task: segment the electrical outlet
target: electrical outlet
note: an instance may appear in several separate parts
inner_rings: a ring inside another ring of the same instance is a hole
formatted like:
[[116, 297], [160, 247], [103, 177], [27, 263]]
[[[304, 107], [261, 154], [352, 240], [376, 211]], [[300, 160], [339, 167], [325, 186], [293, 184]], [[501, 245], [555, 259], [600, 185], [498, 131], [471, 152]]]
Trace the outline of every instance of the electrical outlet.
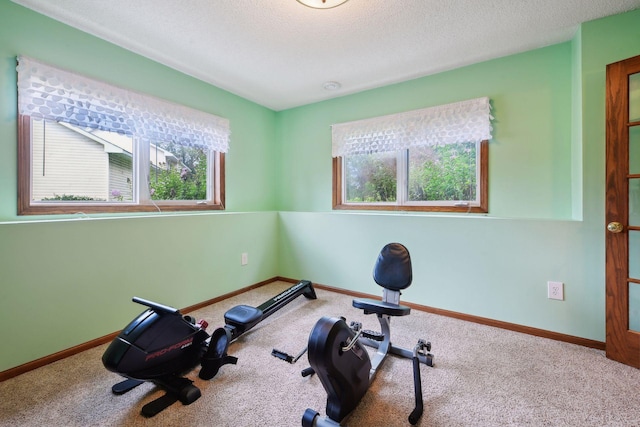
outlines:
[[547, 282], [548, 286], [548, 299], [564, 300], [563, 283], [561, 282], [549, 281]]
[[242, 253], [241, 256], [241, 265], [243, 266], [248, 264], [248, 253]]

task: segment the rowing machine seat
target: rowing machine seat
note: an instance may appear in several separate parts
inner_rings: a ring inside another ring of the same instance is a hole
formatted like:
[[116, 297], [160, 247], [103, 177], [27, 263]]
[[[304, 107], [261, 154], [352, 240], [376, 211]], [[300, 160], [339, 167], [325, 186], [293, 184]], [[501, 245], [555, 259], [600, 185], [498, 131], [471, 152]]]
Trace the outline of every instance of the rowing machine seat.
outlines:
[[262, 310], [258, 309], [258, 308], [246, 305], [238, 305], [227, 311], [224, 315], [225, 323], [236, 328], [237, 328], [237, 335], [241, 334], [250, 329], [262, 320], [263, 314]]

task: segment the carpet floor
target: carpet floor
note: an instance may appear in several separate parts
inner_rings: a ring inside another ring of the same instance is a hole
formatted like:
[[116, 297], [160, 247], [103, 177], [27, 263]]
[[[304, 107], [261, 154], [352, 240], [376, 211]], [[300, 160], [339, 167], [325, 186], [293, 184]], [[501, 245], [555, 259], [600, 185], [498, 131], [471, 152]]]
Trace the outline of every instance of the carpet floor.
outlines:
[[[325, 415], [326, 395], [317, 377], [302, 377], [299, 372], [309, 364], [305, 354], [296, 364], [289, 364], [270, 355], [273, 347], [294, 355], [306, 347], [310, 330], [321, 316], [344, 316], [349, 321], [361, 321], [365, 329], [379, 330], [376, 318], [352, 307], [351, 297], [324, 290], [317, 290], [318, 300], [297, 299], [258, 325], [229, 346], [229, 354], [239, 358], [237, 365], [227, 365], [210, 381], [199, 380], [196, 369], [188, 375], [202, 391], [202, 397], [190, 405], [175, 404], [153, 418], [144, 418], [140, 413], [142, 406], [163, 394], [156, 386], [146, 383], [124, 395], [113, 395], [110, 387], [122, 378], [106, 370], [100, 361], [107, 345], [100, 346], [0, 383], [0, 426], [299, 426], [305, 409], [312, 408]], [[607, 359], [602, 351], [413, 310], [409, 316], [391, 319], [392, 343], [412, 349], [419, 337], [432, 342], [435, 367], [421, 366], [424, 413], [418, 425], [435, 427], [480, 426], [640, 426], [640, 371]], [[410, 360], [389, 355], [360, 404], [343, 423], [348, 426], [389, 427], [410, 425], [406, 419], [414, 406], [412, 364]], [[189, 314], [209, 321], [209, 332], [222, 325], [224, 312], [237, 304], [258, 305], [291, 285], [284, 282], [275, 282], [209, 306]]]

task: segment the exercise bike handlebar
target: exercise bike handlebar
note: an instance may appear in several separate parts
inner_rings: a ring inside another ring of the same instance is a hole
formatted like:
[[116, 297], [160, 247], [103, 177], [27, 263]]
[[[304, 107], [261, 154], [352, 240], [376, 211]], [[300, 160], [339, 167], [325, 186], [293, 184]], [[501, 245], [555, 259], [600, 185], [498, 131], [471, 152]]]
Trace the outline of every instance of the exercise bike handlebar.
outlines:
[[161, 304], [141, 298], [133, 296], [132, 301], [148, 307], [154, 310], [159, 313], [164, 314], [178, 314], [179, 310], [175, 308]]

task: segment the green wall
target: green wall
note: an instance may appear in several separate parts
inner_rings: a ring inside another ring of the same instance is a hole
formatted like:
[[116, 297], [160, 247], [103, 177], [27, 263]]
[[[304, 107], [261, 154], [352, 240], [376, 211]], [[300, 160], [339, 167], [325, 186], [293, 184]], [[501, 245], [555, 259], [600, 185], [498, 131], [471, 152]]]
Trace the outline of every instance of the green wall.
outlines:
[[[168, 217], [115, 219], [91, 219], [68, 221], [0, 224], [0, 258], [2, 262], [2, 286], [0, 290], [0, 340], [11, 345], [4, 345], [0, 358], [0, 371], [117, 331], [143, 309], [130, 301], [132, 296], [138, 296], [181, 308], [192, 305], [275, 276], [277, 262], [275, 246], [278, 226], [276, 212], [248, 213]], [[250, 253], [248, 266], [240, 266], [240, 254], [245, 251]], [[223, 319], [208, 319], [213, 326]]]
[[[405, 300], [429, 306], [600, 340], [604, 338], [602, 265], [598, 252], [589, 249], [597, 246], [597, 239], [584, 222], [573, 219], [582, 193], [574, 194], [575, 152], [572, 147], [574, 51], [572, 43], [564, 43], [370, 91], [282, 112], [278, 118], [282, 154], [286, 164], [297, 165], [290, 177], [281, 176], [281, 249], [279, 270], [285, 276], [305, 275], [321, 283], [372, 293], [380, 292], [370, 277], [377, 251], [388, 241], [400, 241], [409, 247], [414, 265], [414, 284], [402, 294]], [[494, 131], [489, 154], [489, 215], [462, 215], [350, 212], [331, 212], [331, 147], [330, 124], [452, 102], [488, 95], [491, 99]], [[566, 284], [566, 300], [562, 302], [547, 299], [546, 283], [550, 280], [561, 281]], [[307, 177], [299, 177], [302, 170], [307, 171]]]
[[378, 89], [281, 112], [278, 117], [281, 158], [285, 167], [280, 177], [279, 209], [289, 211], [331, 211], [331, 124], [339, 123], [486, 96], [490, 97], [492, 106], [494, 137], [490, 144], [489, 201], [491, 216], [502, 217], [558, 219], [572, 219], [571, 168], [571, 43], [564, 43], [559, 45], [524, 53]]
[[[185, 307], [276, 276], [278, 231], [275, 180], [275, 112], [35, 13], [8, 1], [2, 0], [0, 4], [0, 148], [0, 273], [0, 342], [8, 343], [0, 353], [0, 371], [16, 366], [119, 330], [141, 310], [130, 298], [135, 295], [178, 307]], [[231, 119], [231, 148], [226, 157], [226, 211], [209, 214], [186, 215], [164, 214], [117, 217], [105, 215], [88, 219], [61, 216], [55, 218], [17, 217], [16, 144], [16, 57], [19, 53], [128, 88], [179, 103]], [[240, 262], [241, 252], [249, 252], [249, 265], [242, 267]]]
[[[0, 3], [0, 236], [0, 342], [12, 342], [0, 354], [1, 371], [119, 330], [141, 309], [129, 301], [134, 294], [181, 308], [280, 275], [368, 293], [379, 293], [370, 277], [374, 260], [380, 248], [389, 241], [401, 241], [409, 247], [414, 261], [414, 284], [402, 294], [407, 301], [601, 341], [605, 341], [604, 284], [604, 81], [606, 64], [640, 54], [640, 10], [584, 24], [572, 41], [402, 83], [280, 112], [270, 110], [6, 1]], [[123, 86], [229, 118], [232, 132], [226, 175], [226, 212], [190, 215], [171, 214], [46, 218], [16, 216], [16, 94], [15, 57], [20, 53]], [[488, 95], [493, 104], [494, 138], [490, 145], [489, 215], [467, 215], [342, 212], [331, 211], [331, 124], [473, 98]], [[547, 280], [565, 281], [565, 302], [546, 299]], [[249, 266], [240, 266], [240, 252], [249, 252]]]
[[[606, 64], [640, 54], [640, 10], [584, 24], [571, 42], [551, 46], [357, 94], [285, 111], [278, 115], [281, 157], [291, 168], [279, 177], [279, 200], [281, 228], [279, 270], [282, 276], [307, 276], [321, 283], [366, 292], [377, 292], [370, 275], [377, 251], [388, 241], [401, 241], [409, 247], [414, 261], [414, 285], [403, 293], [407, 301], [601, 341], [605, 341], [604, 206], [604, 101]], [[474, 98], [488, 95], [493, 103], [494, 137], [490, 144], [489, 215], [397, 214], [331, 211], [330, 124]], [[546, 284], [549, 280], [565, 282], [565, 301], [548, 300]]]

